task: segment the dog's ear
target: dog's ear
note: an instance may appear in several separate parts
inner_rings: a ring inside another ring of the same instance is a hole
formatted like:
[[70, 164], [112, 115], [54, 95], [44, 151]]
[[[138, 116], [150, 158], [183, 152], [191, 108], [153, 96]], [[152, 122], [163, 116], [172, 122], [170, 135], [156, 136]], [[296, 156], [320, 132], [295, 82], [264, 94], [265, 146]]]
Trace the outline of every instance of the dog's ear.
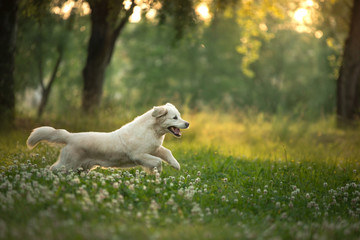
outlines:
[[157, 106], [153, 108], [152, 116], [158, 118], [156, 117], [160, 117], [166, 115], [168, 111], [165, 107], [161, 106]]
[[175, 107], [174, 105], [170, 103], [167, 103], [165, 104], [166, 106]]

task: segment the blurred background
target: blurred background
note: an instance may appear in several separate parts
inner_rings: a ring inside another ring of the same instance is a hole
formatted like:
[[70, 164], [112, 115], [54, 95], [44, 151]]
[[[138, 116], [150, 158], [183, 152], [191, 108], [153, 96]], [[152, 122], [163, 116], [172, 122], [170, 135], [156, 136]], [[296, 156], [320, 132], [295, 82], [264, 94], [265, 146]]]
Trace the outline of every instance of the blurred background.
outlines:
[[351, 24], [351, 17], [355, 0], [220, 0], [152, 0], [103, 0], [51, 0], [27, 1], [17, 0], [16, 5], [16, 37], [14, 52], [13, 88], [15, 116], [35, 118], [70, 115], [76, 112], [140, 113], [152, 106], [171, 102], [183, 110], [196, 111], [245, 112], [286, 115], [291, 117], [312, 120], [336, 115], [337, 82], [346, 40]]

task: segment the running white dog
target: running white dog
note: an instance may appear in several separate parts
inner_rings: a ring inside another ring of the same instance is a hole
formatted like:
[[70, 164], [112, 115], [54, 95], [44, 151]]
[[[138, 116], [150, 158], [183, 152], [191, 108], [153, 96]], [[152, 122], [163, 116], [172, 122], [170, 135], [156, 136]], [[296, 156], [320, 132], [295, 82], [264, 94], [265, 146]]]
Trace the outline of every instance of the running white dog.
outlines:
[[39, 142], [44, 141], [55, 143], [65, 144], [60, 154], [58, 159], [51, 167], [52, 170], [59, 170], [63, 168], [66, 170], [77, 170], [81, 168], [84, 170], [91, 170], [94, 166], [128, 168], [130, 167], [141, 166], [148, 172], [153, 172], [155, 166], [160, 173], [162, 169], [162, 160], [166, 162], [176, 169], [180, 170], [180, 165], [169, 150], [162, 145], [166, 133], [171, 133], [177, 137], [181, 136], [180, 129], [185, 129], [189, 127], [189, 123], [182, 119], [179, 112], [174, 105], [168, 103], [165, 105], [155, 107], [119, 129], [109, 133], [95, 132], [71, 133], [62, 129], [57, 130], [51, 127], [41, 127], [34, 129], [27, 141], [27, 144], [30, 149], [34, 148]]

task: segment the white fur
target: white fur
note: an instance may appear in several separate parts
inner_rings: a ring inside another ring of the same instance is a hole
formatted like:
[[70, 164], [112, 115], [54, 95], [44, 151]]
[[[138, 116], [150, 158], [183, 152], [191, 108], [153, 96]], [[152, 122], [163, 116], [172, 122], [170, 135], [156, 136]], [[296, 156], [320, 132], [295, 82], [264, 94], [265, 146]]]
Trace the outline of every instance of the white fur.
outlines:
[[[166, 162], [176, 169], [180, 170], [180, 165], [169, 150], [162, 146], [164, 139], [166, 133], [171, 132], [168, 128], [172, 126], [181, 129], [187, 128], [189, 124], [181, 118], [178, 110], [172, 104], [168, 103], [166, 105], [155, 107], [119, 129], [109, 133], [95, 132], [71, 133], [62, 129], [57, 130], [51, 127], [42, 127], [34, 129], [27, 141], [27, 145], [31, 149], [36, 146], [39, 142], [44, 141], [55, 143], [65, 144], [61, 151], [59, 158], [51, 167], [52, 170], [58, 170], [62, 168], [66, 170], [78, 170], [80, 167], [84, 170], [89, 170], [95, 166], [128, 168], [129, 167], [142, 166], [146, 171], [152, 172], [155, 166], [160, 173], [161, 170], [162, 160]], [[176, 115], [177, 119], [173, 119]]]

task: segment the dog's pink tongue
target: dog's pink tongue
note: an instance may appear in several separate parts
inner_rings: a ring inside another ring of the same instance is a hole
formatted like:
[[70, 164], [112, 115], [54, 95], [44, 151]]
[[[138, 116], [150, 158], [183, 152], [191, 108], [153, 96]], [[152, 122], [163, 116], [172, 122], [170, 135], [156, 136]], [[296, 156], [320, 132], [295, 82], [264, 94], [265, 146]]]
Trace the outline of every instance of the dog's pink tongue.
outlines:
[[173, 132], [178, 135], [181, 135], [180, 129], [175, 127], [172, 127]]

